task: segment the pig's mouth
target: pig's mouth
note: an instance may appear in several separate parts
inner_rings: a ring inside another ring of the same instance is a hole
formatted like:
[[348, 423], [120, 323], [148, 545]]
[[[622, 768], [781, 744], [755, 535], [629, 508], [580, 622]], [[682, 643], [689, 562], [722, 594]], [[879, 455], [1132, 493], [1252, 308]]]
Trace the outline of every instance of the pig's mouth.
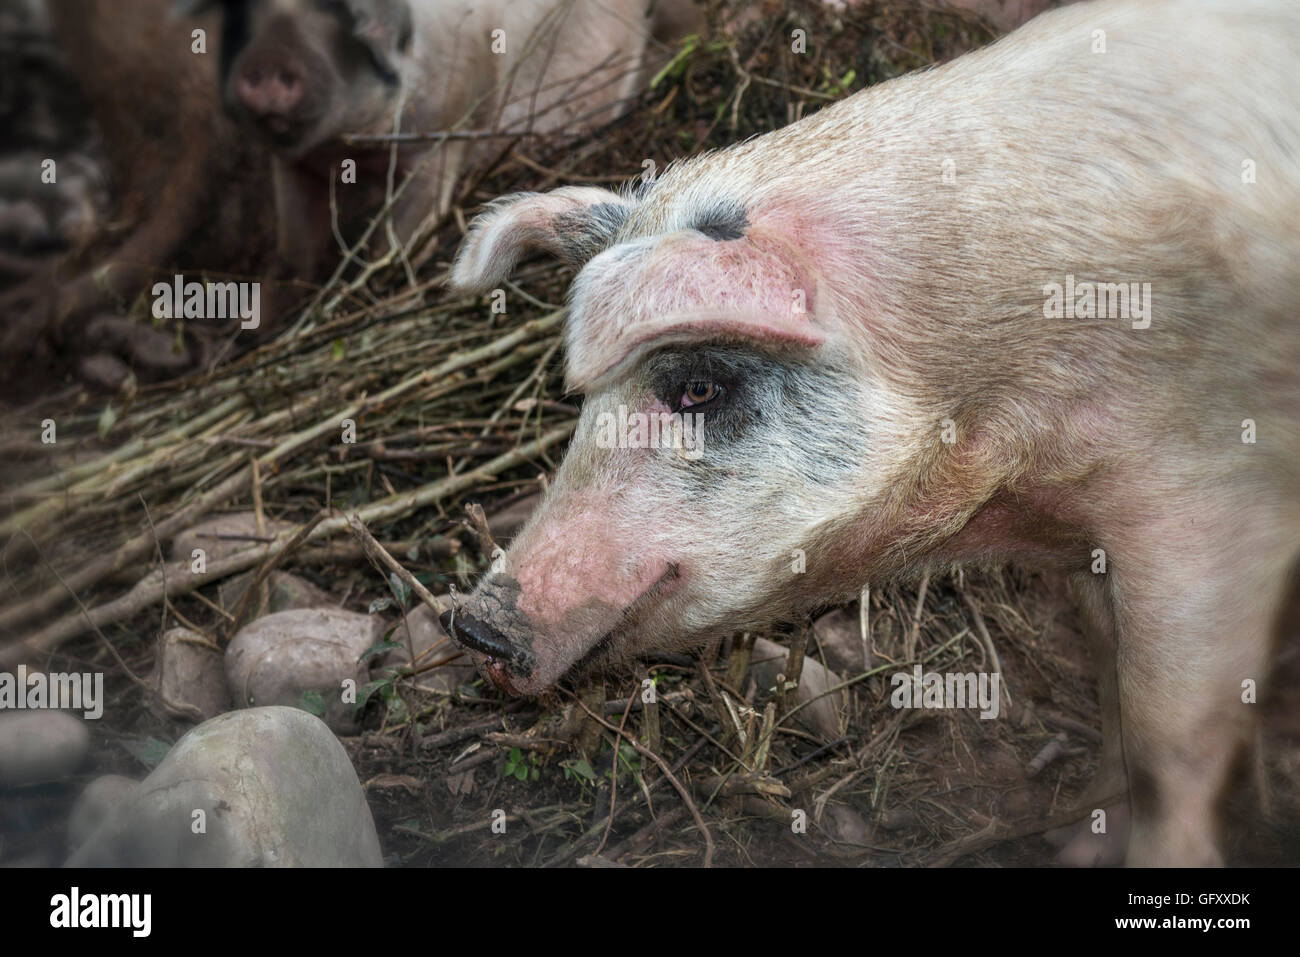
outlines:
[[669, 563], [665, 572], [619, 613], [617, 624], [598, 633], [594, 640], [573, 642], [582, 651], [568, 661], [556, 662], [557, 649], [552, 650], [550, 661], [539, 660], [532, 635], [516, 636], [508, 635], [491, 622], [462, 610], [445, 611], [439, 618], [443, 628], [459, 644], [472, 652], [480, 671], [501, 691], [510, 696], [539, 693], [558, 681], [566, 672], [598, 662], [611, 647], [617, 636], [635, 620], [643, 609], [673, 591], [681, 577], [678, 565]]

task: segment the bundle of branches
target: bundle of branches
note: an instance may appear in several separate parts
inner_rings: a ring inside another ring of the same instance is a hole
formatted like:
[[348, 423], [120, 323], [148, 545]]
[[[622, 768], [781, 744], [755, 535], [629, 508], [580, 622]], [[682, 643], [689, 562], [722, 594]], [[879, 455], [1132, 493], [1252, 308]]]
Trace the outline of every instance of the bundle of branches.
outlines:
[[[865, 4], [842, 17], [820, 4], [798, 5], [767, 21], [761, 8], [715, 8], [712, 34], [690, 38], [656, 78], [642, 106], [605, 128], [575, 136], [531, 137], [515, 142], [469, 179], [453, 220], [437, 235], [438, 250], [418, 277], [401, 254], [352, 274], [343, 269], [314, 296], [288, 335], [204, 374], [145, 389], [132, 386], [106, 403], [78, 390], [47, 397], [7, 418], [0, 440], [7, 462], [0, 535], [5, 541], [0, 665], [23, 653], [13, 638], [27, 632], [26, 650], [47, 650], [94, 625], [122, 618], [185, 588], [194, 588], [253, 563], [251, 553], [215, 572], [174, 581], [155, 575], [115, 602], [100, 605], [105, 583], [156, 555], [156, 544], [212, 511], [278, 495], [299, 496], [288, 514], [350, 502], [368, 522], [394, 522], [508, 477], [549, 468], [573, 425], [574, 407], [562, 401], [557, 353], [566, 268], [540, 262], [511, 283], [509, 311], [497, 314], [480, 302], [448, 299], [440, 288], [468, 209], [496, 195], [566, 182], [622, 182], [687, 155], [780, 126], [865, 84], [962, 52], [990, 38], [988, 29], [967, 15], [904, 3]], [[345, 521], [336, 514], [311, 530], [309, 542], [343, 533]], [[729, 33], [738, 15], [746, 26]], [[72, 610], [80, 600], [95, 611]], [[387, 495], [370, 497], [377, 483]]]
[[[779, 16], [756, 7], [736, 32], [717, 16], [711, 33], [690, 39], [662, 71], [638, 108], [602, 129], [575, 136], [518, 138], [466, 181], [456, 208], [421, 257], [400, 255], [337, 275], [315, 295], [289, 331], [270, 344], [181, 381], [129, 389], [107, 401], [73, 389], [6, 416], [0, 446], [6, 461], [0, 613], [0, 669], [54, 652], [70, 639], [143, 622], [132, 634], [158, 634], [158, 611], [187, 625], [208, 612], [181, 599], [244, 569], [357, 559], [347, 546], [353, 513], [382, 540], [434, 547], [425, 552], [446, 556], [456, 549], [436, 546], [461, 528], [460, 506], [470, 499], [496, 505], [544, 485], [575, 425], [579, 400], [563, 395], [559, 333], [570, 269], [554, 262], [528, 263], [510, 285], [504, 313], [483, 300], [451, 298], [442, 288], [451, 255], [475, 206], [498, 195], [568, 183], [620, 183], [689, 155], [778, 127], [872, 82], [952, 57], [992, 38], [987, 26], [965, 14], [907, 2], [878, 2], [837, 13], [821, 3], [783, 5]], [[872, 807], [922, 800], [931, 784], [903, 759], [878, 757], [903, 727], [880, 671], [922, 662], [960, 671], [977, 662], [1000, 668], [996, 641], [1008, 641], [1018, 662], [1035, 660], [1048, 612], [1021, 607], [1022, 591], [993, 578], [878, 592], [860, 609], [868, 674], [854, 679], [853, 723], [878, 730], [854, 747], [841, 740], [798, 784], [809, 788], [837, 774], [833, 792], [870, 771]], [[250, 509], [294, 524], [195, 573], [187, 562], [164, 562], [163, 543], [207, 515], [223, 509]], [[925, 816], [896, 843], [898, 854], [934, 847], [955, 834], [979, 831], [979, 821]], [[757, 762], [752, 747], [726, 770], [801, 766], [793, 752], [764, 746]], [[1078, 676], [1068, 665], [1033, 665], [1045, 683], [1079, 688]], [[727, 715], [718, 687], [707, 681], [701, 693]], [[1087, 692], [1079, 690], [1076, 713], [1087, 716]], [[869, 632], [872, 615], [886, 632]]]

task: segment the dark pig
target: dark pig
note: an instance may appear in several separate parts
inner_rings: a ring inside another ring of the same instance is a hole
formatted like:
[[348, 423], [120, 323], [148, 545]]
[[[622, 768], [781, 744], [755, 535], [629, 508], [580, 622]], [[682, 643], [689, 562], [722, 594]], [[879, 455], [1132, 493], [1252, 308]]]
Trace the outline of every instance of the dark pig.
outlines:
[[[216, 60], [191, 52], [191, 24], [171, 17], [171, 0], [47, 0], [46, 5], [62, 57], [98, 132], [113, 201], [108, 221], [73, 250], [0, 298], [0, 365], [19, 378], [33, 372], [32, 354], [81, 348], [85, 321], [99, 308], [127, 304], [158, 275], [202, 268], [215, 276], [253, 274], [273, 252], [274, 222], [267, 214], [273, 193], [266, 176], [248, 176], [249, 169], [265, 169], [270, 156], [224, 115], [216, 88]], [[74, 203], [76, 190], [85, 190], [74, 154], [57, 155], [57, 183], [42, 184], [40, 163], [30, 164], [26, 174], [33, 189], [48, 190]], [[219, 23], [210, 17], [199, 24], [215, 30]]]
[[710, 636], [767, 625], [856, 595], [863, 584], [973, 561], [1015, 559], [1067, 568], [1101, 650], [1102, 757], [1096, 796], [1125, 791], [1131, 807], [1130, 864], [1220, 863], [1219, 804], [1235, 757], [1253, 737], [1253, 690], [1266, 686], [1274, 620], [1300, 547], [1300, 135], [1300, 7], [1282, 0], [1199, 2], [1086, 3], [1045, 14], [1002, 41], [943, 66], [870, 88], [784, 129], [672, 167], [651, 186], [618, 193], [587, 187], [505, 197], [475, 221], [452, 273], [461, 290], [492, 289], [527, 251], [546, 250], [577, 266], [566, 333], [568, 384], [587, 396], [573, 443], [536, 515], [454, 616], [454, 633], [487, 677], [509, 694], [541, 693], [572, 669], [622, 663], [649, 649], [686, 648]]

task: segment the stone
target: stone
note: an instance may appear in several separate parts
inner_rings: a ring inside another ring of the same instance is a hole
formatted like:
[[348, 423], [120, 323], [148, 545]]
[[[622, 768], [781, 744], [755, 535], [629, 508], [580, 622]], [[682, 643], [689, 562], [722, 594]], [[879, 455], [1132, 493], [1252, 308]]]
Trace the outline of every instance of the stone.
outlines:
[[191, 730], [172, 749], [154, 771], [129, 794], [66, 863], [72, 867], [382, 867], [382, 856], [373, 819], [360, 783], [342, 745], [318, 718], [292, 707], [264, 707], [224, 714]]
[[325, 708], [323, 719], [338, 732], [348, 733], [356, 729], [353, 704], [343, 700], [344, 681], [354, 680], [358, 691], [369, 679], [369, 666], [358, 661], [365, 651], [382, 640], [386, 624], [385, 619], [334, 608], [288, 610], [259, 618], [239, 630], [226, 649], [225, 666], [227, 681], [235, 707], [282, 705], [313, 708], [311, 692], [319, 693]]
[[[847, 700], [844, 690], [826, 696], [827, 689], [843, 682], [839, 676], [823, 667], [819, 662], [805, 654], [796, 699], [796, 703], [813, 702], [795, 713], [793, 720], [825, 741], [831, 741], [843, 735], [845, 726], [844, 713], [847, 708]], [[765, 638], [756, 638], [751, 656], [751, 671], [761, 691], [768, 693], [775, 687], [778, 674], [783, 673], [788, 655], [787, 649]]]
[[140, 783], [136, 780], [122, 775], [110, 774], [95, 778], [80, 794], [73, 805], [68, 824], [68, 847], [73, 850], [81, 846], [113, 812], [117, 807]]
[[85, 760], [90, 744], [89, 729], [81, 717], [59, 710], [6, 711], [0, 712], [0, 788], [59, 781], [75, 773]]
[[[202, 636], [187, 629], [178, 627], [169, 630], [160, 638], [154, 669], [149, 678], [151, 685], [171, 703], [177, 705], [189, 705], [199, 710], [199, 721], [209, 719], [229, 710], [230, 700], [222, 651]], [[192, 714], [171, 708], [155, 696], [149, 703], [150, 711], [161, 717], [178, 717], [194, 719]]]

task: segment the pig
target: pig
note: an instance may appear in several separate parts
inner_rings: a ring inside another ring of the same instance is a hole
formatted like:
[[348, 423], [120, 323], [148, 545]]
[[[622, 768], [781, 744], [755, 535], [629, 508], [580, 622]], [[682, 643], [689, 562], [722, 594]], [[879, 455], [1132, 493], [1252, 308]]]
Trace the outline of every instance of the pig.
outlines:
[[[202, 268], [215, 276], [248, 276], [271, 255], [274, 223], [266, 217], [272, 194], [265, 177], [248, 177], [247, 170], [269, 163], [268, 155], [223, 115], [217, 94], [215, 61], [191, 52], [191, 27], [170, 17], [171, 0], [46, 0], [47, 12], [69, 75], [102, 139], [103, 166], [115, 204], [102, 228], [0, 298], [0, 368], [17, 378], [37, 373], [45, 353], [75, 351], [83, 345], [84, 322], [103, 308], [129, 302], [160, 273]], [[25, 175], [31, 189], [50, 192], [71, 205], [85, 189], [84, 163], [74, 154], [43, 153], [56, 159], [56, 182], [43, 184], [40, 162], [28, 164]]]
[[1286, 0], [1098, 2], [1049, 11], [998, 42], [940, 67], [873, 86], [783, 129], [672, 166], [653, 182], [616, 192], [582, 186], [501, 198], [475, 219], [452, 268], [455, 288], [478, 292], [496, 287], [526, 253], [549, 253], [574, 267], [565, 331], [567, 387], [586, 396], [572, 443], [533, 519], [445, 623], [485, 676], [506, 694], [541, 694], [570, 671], [616, 666], [652, 649], [686, 649], [711, 636], [765, 627], [853, 597], [865, 583], [1005, 559], [1066, 569], [1099, 650], [1103, 748], [1091, 800], [1124, 793], [1131, 827], [1118, 855], [1132, 865], [1222, 863], [1218, 803], [1253, 728], [1252, 688], [1266, 688], [1274, 621], [1300, 546], [1300, 147], [1300, 10]]
[[[182, 16], [221, 10], [220, 83], [228, 114], [271, 148], [280, 261], [294, 275], [313, 276], [331, 247], [331, 178], [344, 226], [362, 227], [385, 204], [390, 152], [346, 143], [344, 134], [431, 133], [467, 126], [479, 134], [496, 129], [509, 134], [579, 129], [617, 118], [645, 80], [658, 51], [694, 24], [690, 0], [539, 0], [479, 3], [414, 0], [176, 0]], [[392, 211], [396, 239], [408, 244], [450, 208], [457, 175], [468, 160], [509, 140], [504, 139], [405, 142], [397, 149], [393, 187], [414, 176]], [[355, 182], [344, 179], [341, 163], [355, 162]]]

